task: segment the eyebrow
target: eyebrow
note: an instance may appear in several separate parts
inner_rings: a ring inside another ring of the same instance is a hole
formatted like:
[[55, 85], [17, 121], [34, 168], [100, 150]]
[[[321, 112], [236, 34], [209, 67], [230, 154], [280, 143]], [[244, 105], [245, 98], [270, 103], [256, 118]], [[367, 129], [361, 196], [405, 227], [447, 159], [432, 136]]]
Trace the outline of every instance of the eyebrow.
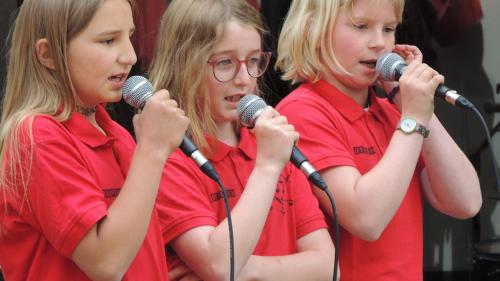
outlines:
[[[118, 30], [110, 30], [102, 32], [97, 34], [98, 36], [102, 36], [113, 35], [121, 33], [123, 31], [116, 29]], [[135, 27], [134, 27], [129, 30], [129, 33], [135, 33], [136, 29]]]
[[[222, 55], [231, 54], [235, 53], [235, 50], [223, 50], [225, 51], [220, 51], [213, 54], [214, 55]], [[260, 47], [259, 49], [256, 49], [249, 51], [249, 53], [253, 53], [261, 51]]]

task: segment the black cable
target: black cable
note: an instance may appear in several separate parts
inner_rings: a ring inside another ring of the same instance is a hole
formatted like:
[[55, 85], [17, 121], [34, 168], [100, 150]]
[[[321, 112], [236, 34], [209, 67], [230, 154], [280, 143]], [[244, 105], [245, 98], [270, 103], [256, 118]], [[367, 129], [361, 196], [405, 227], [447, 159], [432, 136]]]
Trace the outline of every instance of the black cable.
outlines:
[[216, 181], [220, 187], [220, 188], [222, 192], [227, 216], [228, 224], [229, 239], [230, 249], [230, 281], [234, 281], [234, 277], [235, 273], [234, 271], [235, 267], [234, 260], [234, 238], [232, 220], [230, 207], [226, 191], [220, 179], [220, 178], [217, 177]]
[[338, 270], [338, 266], [340, 247], [340, 229], [338, 220], [338, 216], [335, 202], [333, 196], [330, 191], [328, 187], [318, 172], [315, 172], [310, 175], [309, 180], [314, 183], [314, 185], [322, 190], [326, 193], [332, 207], [333, 218], [334, 222], [335, 233], [334, 244], [335, 248], [334, 265], [333, 281], [337, 281]]
[[498, 199], [500, 202], [500, 181], [499, 170], [497, 164], [496, 158], [494, 154], [491, 137], [489, 130], [489, 128], [486, 122], [483, 117], [479, 111], [476, 107], [473, 106], [468, 108], [472, 110], [472, 111], [476, 113], [480, 120], [486, 133], [486, 139], [490, 148], [489, 150], [491, 154], [493, 164], [494, 172], [496, 183], [496, 187]]
[[333, 281], [337, 281], [339, 255], [340, 245], [339, 240], [340, 242], [340, 230], [338, 221], [338, 217], [336, 207], [333, 196], [328, 188], [325, 191], [329, 199], [332, 206], [333, 215], [335, 231], [335, 243], [334, 241], [335, 247], [334, 270], [333, 277]]

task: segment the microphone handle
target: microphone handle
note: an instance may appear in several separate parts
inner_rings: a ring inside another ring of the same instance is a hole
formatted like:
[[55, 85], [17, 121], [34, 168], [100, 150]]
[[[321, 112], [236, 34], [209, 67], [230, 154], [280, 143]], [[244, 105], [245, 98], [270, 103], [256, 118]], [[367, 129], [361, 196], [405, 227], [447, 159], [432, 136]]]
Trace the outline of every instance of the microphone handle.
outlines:
[[301, 151], [294, 145], [292, 149], [292, 152], [290, 160], [293, 164], [305, 174], [309, 181], [324, 191], [328, 188], [326, 184], [319, 173], [309, 162]]
[[182, 141], [179, 147], [183, 152], [187, 156], [191, 158], [205, 174], [214, 180], [219, 182], [220, 177], [211, 164], [204, 156], [187, 136], [184, 136]]
[[187, 156], [189, 156], [198, 149], [187, 136], [184, 136], [182, 141], [179, 147]]
[[474, 106], [469, 100], [464, 97], [460, 95], [454, 90], [451, 89], [443, 84], [440, 84], [437, 88], [435, 92], [435, 96], [436, 96], [455, 106], [467, 109], [471, 109], [475, 107]]

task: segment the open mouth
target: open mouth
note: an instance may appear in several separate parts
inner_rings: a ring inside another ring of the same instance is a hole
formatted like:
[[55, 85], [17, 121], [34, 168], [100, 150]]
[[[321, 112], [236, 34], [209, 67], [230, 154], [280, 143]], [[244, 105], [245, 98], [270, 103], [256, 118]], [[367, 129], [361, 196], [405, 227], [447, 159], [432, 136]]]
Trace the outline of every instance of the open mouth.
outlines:
[[119, 75], [114, 75], [108, 78], [108, 80], [115, 82], [120, 82], [124, 81], [127, 75], [125, 74], [117, 74]]
[[244, 95], [234, 95], [232, 96], [228, 96], [224, 98], [224, 100], [232, 102], [239, 102]]
[[378, 61], [374, 60], [369, 60], [365, 61], [361, 61], [361, 64], [365, 65], [366, 67], [374, 69], [376, 66], [376, 62]]

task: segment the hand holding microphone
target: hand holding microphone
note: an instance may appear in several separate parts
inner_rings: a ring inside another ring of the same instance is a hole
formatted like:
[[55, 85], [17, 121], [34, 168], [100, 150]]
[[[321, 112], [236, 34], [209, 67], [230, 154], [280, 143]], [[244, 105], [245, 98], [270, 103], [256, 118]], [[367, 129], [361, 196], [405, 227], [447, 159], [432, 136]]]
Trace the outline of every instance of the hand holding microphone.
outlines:
[[281, 116], [276, 110], [269, 106], [266, 106], [253, 127], [256, 136], [257, 150], [257, 164], [263, 163], [270, 164], [269, 166], [279, 167], [279, 173], [289, 161], [293, 145], [298, 140], [299, 135], [291, 124], [288, 124], [286, 116]]
[[[376, 69], [379, 75], [379, 78], [384, 81], [398, 81], [406, 70], [411, 70], [411, 69], [398, 54], [393, 53], [389, 53], [382, 56], [377, 60]], [[440, 82], [434, 92], [435, 96], [436, 96], [455, 106], [471, 109], [475, 106], [464, 97], [460, 95], [456, 91], [449, 88]], [[412, 72], [413, 76], [410, 79], [419, 78], [426, 78], [419, 75], [426, 75], [421, 67], [417, 70]], [[427, 72], [427, 74], [431, 72]]]
[[[141, 109], [146, 108], [142, 114], [151, 115], [150, 122], [157, 123], [159, 119], [162, 122], [169, 122], [172, 124], [177, 124], [177, 126], [168, 126], [166, 132], [167, 136], [165, 137], [179, 140], [174, 147], [180, 146], [180, 149], [189, 157], [193, 160], [204, 173], [215, 181], [219, 181], [219, 176], [211, 164], [201, 153], [189, 138], [185, 134], [188, 124], [188, 120], [181, 109], [177, 107], [177, 103], [173, 100], [171, 100], [166, 90], [162, 90], [153, 95], [153, 86], [147, 79], [141, 76], [132, 76], [126, 80], [122, 88], [123, 98], [128, 104], [136, 108]], [[163, 114], [159, 116], [154, 115], [160, 110], [162, 106], [168, 112], [173, 112], [170, 114]], [[152, 126], [148, 129], [142, 128], [140, 133], [145, 130], [154, 133], [158, 126]], [[143, 117], [134, 117], [134, 124], [139, 121]], [[180, 115], [185, 119], [181, 120], [182, 119]], [[180, 137], [176, 138], [177, 134]]]
[[[241, 124], [252, 129], [256, 124], [257, 120], [263, 113], [267, 105], [263, 99], [255, 95], [245, 95], [239, 102], [237, 108], [238, 115], [240, 116]], [[328, 188], [318, 172], [316, 170], [309, 162], [300, 150], [293, 144], [291, 155], [289, 157], [290, 161], [305, 174], [309, 181], [324, 191]], [[288, 128], [294, 131], [293, 126]], [[277, 145], [278, 143], [273, 139], [269, 141], [274, 141]], [[282, 150], [282, 144], [278, 149]]]
[[189, 123], [189, 119], [185, 115], [184, 111], [178, 107], [175, 100], [170, 99], [169, 93], [165, 90], [161, 90], [154, 95], [150, 97], [141, 114], [136, 114], [133, 118], [134, 129], [138, 146], [142, 145], [145, 142], [151, 144], [154, 149], [160, 153], [168, 155], [174, 151], [180, 144], [182, 140]]

